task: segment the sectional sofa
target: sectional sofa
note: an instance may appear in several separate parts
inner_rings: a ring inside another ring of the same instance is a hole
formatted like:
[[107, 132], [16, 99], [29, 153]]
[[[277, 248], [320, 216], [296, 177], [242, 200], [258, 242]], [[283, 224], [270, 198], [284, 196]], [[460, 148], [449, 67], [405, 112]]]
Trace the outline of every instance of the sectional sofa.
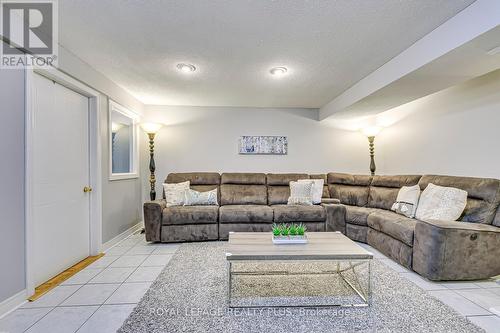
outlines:
[[[189, 180], [193, 189], [203, 191], [218, 188], [219, 206], [190, 206], [166, 207], [165, 199], [144, 203], [144, 217], [147, 241], [170, 242], [215, 240], [226, 240], [230, 231], [270, 231], [273, 223], [304, 223], [310, 231], [339, 231], [356, 241], [367, 243], [399, 263], [432, 280], [467, 280], [488, 278], [500, 274], [500, 180], [494, 179], [428, 175], [371, 176], [334, 173], [316, 175], [300, 174], [224, 173], [173, 173], [168, 175], [165, 183], [176, 183]], [[430, 183], [459, 188], [468, 192], [467, 205], [459, 221], [421, 221], [403, 216], [390, 211], [400, 188], [418, 184], [422, 190]], [[290, 206], [286, 204], [289, 196], [289, 182], [309, 178], [323, 178], [325, 182], [322, 205], [306, 206]]]

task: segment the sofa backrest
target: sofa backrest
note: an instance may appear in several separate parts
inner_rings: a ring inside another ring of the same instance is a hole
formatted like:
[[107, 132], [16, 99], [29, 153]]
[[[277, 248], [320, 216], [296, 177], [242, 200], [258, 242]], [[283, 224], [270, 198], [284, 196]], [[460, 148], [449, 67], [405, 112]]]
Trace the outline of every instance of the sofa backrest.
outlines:
[[256, 205], [267, 205], [267, 198], [266, 175], [263, 173], [223, 173], [221, 177], [221, 186], [220, 190], [221, 194], [221, 198], [220, 205], [247, 205], [251, 204]]
[[327, 180], [329, 192], [331, 198], [339, 199], [342, 204], [360, 206], [366, 206], [368, 202], [369, 191], [369, 187], [371, 180], [371, 176], [363, 175], [354, 175], [343, 173], [327, 173]]
[[480, 223], [487, 224], [492, 224], [495, 217], [500, 200], [500, 180], [496, 179], [451, 176], [429, 175], [424, 175], [419, 182], [421, 190], [425, 189], [429, 183], [442, 186], [458, 188], [468, 192], [467, 204], [463, 214], [459, 220], [466, 222]]
[[395, 202], [399, 191], [401, 187], [417, 185], [422, 176], [420, 175], [396, 175], [390, 176], [380, 175], [375, 175], [372, 179], [370, 186], [367, 206], [373, 208], [379, 208], [389, 210]]
[[[190, 188], [194, 190], [202, 192], [212, 190], [216, 188], [218, 189], [218, 198], [220, 203], [220, 183], [221, 179], [220, 174], [216, 173], [208, 172], [194, 172], [190, 173], [169, 173], [164, 183], [178, 183], [188, 181], [190, 181]], [[163, 199], [165, 196], [163, 192]]]
[[268, 205], [281, 204], [286, 204], [290, 195], [290, 191], [289, 186], [290, 181], [296, 181], [300, 179], [309, 179], [309, 174], [293, 173], [288, 173], [284, 174], [266, 174], [267, 181]]
[[322, 198], [330, 198], [327, 181], [327, 175], [325, 174], [312, 174], [308, 176], [311, 179], [322, 179], [324, 180], [324, 184], [323, 189]]

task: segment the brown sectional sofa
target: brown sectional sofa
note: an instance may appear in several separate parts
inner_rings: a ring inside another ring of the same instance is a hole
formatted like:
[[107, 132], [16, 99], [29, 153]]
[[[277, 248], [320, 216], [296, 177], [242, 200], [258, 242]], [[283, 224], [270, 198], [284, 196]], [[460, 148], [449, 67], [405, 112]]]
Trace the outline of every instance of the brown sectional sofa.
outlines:
[[[177, 173], [168, 175], [166, 183], [175, 183], [189, 180], [193, 189], [204, 191], [218, 188], [220, 206], [195, 206], [167, 207], [164, 200], [144, 203], [144, 216], [147, 241], [165, 242], [226, 240], [230, 231], [270, 231], [273, 223], [305, 223], [309, 231], [339, 231], [356, 241], [367, 243], [401, 264], [432, 280], [466, 280], [486, 278], [500, 274], [500, 181], [495, 179], [428, 175], [373, 176], [332, 173], [324, 175], [242, 173]], [[468, 202], [460, 221], [421, 221], [403, 216], [390, 211], [400, 188], [418, 184], [422, 190], [430, 183], [459, 188], [468, 191]], [[290, 180], [321, 178], [325, 179], [322, 204], [313, 206], [287, 206]]]

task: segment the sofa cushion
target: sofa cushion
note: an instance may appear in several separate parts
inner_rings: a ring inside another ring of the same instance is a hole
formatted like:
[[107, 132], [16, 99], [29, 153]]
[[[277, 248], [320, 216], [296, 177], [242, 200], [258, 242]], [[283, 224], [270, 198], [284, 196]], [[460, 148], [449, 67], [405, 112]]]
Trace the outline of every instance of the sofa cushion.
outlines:
[[[220, 202], [220, 192], [219, 188], [221, 176], [217, 173], [205, 172], [197, 172], [193, 173], [169, 173], [164, 183], [178, 183], [188, 181], [190, 182], [190, 188], [200, 192], [204, 192], [216, 189], [218, 190], [218, 202]], [[163, 198], [165, 198], [164, 193], [163, 194]]]
[[223, 173], [221, 176], [221, 184], [237, 184], [266, 185], [266, 175], [263, 173]]
[[291, 180], [292, 181], [296, 181], [300, 179], [308, 179], [309, 175], [308, 174], [300, 173], [293, 173], [273, 174], [271, 173], [266, 175], [268, 185], [277, 186], [288, 186]]
[[292, 181], [290, 184], [290, 196], [287, 202], [288, 205], [313, 205], [313, 195], [314, 183], [309, 181], [305, 182], [296, 181]]
[[170, 173], [164, 183], [178, 183], [182, 182], [189, 181], [191, 185], [219, 185], [221, 177], [218, 173], [206, 172], [196, 172], [192, 173]]
[[357, 206], [366, 206], [368, 201], [369, 189], [369, 185], [372, 177], [364, 175], [355, 175], [340, 173], [328, 173], [327, 179], [330, 197], [333, 198], [339, 199], [342, 204]]
[[404, 186], [412, 186], [417, 184], [422, 176], [416, 175], [397, 175], [393, 176], [374, 176], [370, 185], [368, 203], [368, 207], [390, 210], [392, 206], [396, 201], [400, 188]]
[[322, 222], [326, 220], [326, 215], [325, 208], [321, 206], [316, 205], [312, 206], [294, 205], [274, 205], [270, 207], [274, 210], [274, 222], [278, 223], [287, 222]]
[[285, 174], [266, 174], [267, 181], [268, 203], [269, 205], [282, 204], [286, 204], [290, 195], [290, 190], [289, 185], [290, 181], [296, 181], [300, 179], [308, 179], [309, 175], [305, 174], [291, 173]]
[[370, 214], [376, 211], [378, 211], [378, 209], [373, 208], [359, 207], [355, 206], [345, 205], [346, 209], [346, 215], [345, 219], [347, 223], [363, 226], [367, 226], [367, 219], [369, 215]]
[[220, 186], [221, 196], [221, 205], [243, 205], [247, 204], [266, 205], [267, 203], [267, 190], [266, 185], [246, 185], [228, 184], [224, 184]]
[[497, 208], [500, 202], [500, 180], [496, 179], [467, 177], [428, 175], [424, 175], [419, 182], [419, 186], [423, 191], [430, 182], [436, 185], [457, 188], [467, 191], [468, 195], [467, 204], [463, 213], [459, 220], [466, 222], [491, 224], [495, 216]]
[[323, 187], [322, 198], [330, 198], [327, 181], [327, 175], [325, 174], [313, 174], [309, 175], [310, 180], [311, 179], [323, 179], [324, 182]]
[[364, 226], [347, 223], [346, 224], [346, 228], [345, 235], [352, 240], [365, 243], [367, 242], [367, 233], [370, 228], [368, 226]]
[[217, 223], [218, 219], [219, 206], [177, 206], [175, 207], [168, 207], [163, 210], [163, 216], [162, 225], [175, 225], [198, 224], [208, 224]]
[[434, 220], [439, 220], [456, 221], [462, 214], [465, 208], [467, 201], [467, 192], [463, 190], [451, 187], [445, 187], [436, 185], [429, 183], [425, 190], [422, 192], [416, 213], [416, 218], [423, 221]]
[[239, 223], [243, 222], [264, 223], [273, 223], [273, 210], [271, 207], [263, 205], [227, 205], [225, 206], [221, 206], [219, 210], [219, 219], [220, 223]]
[[411, 186], [403, 186], [399, 191], [397, 197], [396, 202], [392, 205], [391, 210], [399, 214], [403, 215], [407, 217], [414, 218], [415, 216], [421, 193], [419, 184]]
[[376, 230], [392, 237], [410, 246], [413, 246], [414, 231], [418, 220], [411, 219], [396, 213], [390, 211], [378, 210], [373, 212], [367, 217], [367, 225]]

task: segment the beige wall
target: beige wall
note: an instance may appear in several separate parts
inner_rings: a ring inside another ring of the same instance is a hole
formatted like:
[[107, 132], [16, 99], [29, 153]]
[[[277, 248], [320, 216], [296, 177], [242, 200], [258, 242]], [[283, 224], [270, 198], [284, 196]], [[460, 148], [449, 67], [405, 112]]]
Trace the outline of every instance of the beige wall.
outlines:
[[[302, 109], [275, 109], [253, 108], [147, 106], [144, 112], [145, 119], [168, 124], [158, 133], [156, 141], [157, 191], [161, 192], [161, 183], [169, 172], [209, 171], [224, 172], [297, 172], [322, 173], [334, 170], [338, 171], [368, 173], [368, 148], [366, 140], [361, 134], [337, 129], [317, 121], [318, 110]], [[274, 155], [238, 155], [238, 138], [243, 135], [283, 135], [288, 137], [288, 155], [280, 156]], [[144, 181], [147, 181], [148, 154], [146, 137], [143, 133], [142, 164]]]
[[492, 73], [407, 104], [394, 110], [398, 112], [409, 113], [409, 116], [380, 133], [376, 141], [377, 157], [381, 173], [392, 174], [404, 173], [429, 174], [443, 174], [500, 178], [500, 69]]

